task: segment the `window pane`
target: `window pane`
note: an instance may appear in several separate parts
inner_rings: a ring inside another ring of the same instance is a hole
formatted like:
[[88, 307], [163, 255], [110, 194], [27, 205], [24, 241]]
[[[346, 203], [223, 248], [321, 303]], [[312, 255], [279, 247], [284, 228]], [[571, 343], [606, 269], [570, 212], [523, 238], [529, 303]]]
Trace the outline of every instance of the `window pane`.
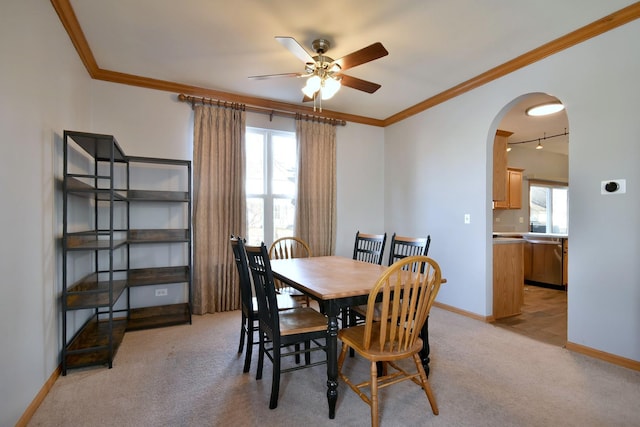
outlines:
[[295, 216], [295, 207], [293, 199], [288, 199], [278, 198], [274, 200], [273, 206], [274, 232], [274, 240], [283, 237], [288, 237], [293, 236], [293, 228]]
[[547, 232], [547, 213], [548, 187], [543, 187], [530, 185], [530, 232], [536, 232], [543, 233]]
[[280, 135], [274, 134], [272, 139], [273, 167], [272, 176], [273, 194], [294, 196], [296, 191], [297, 163], [296, 142], [295, 138], [289, 135]]
[[259, 133], [246, 132], [246, 194], [265, 194], [264, 175], [264, 135]]
[[264, 239], [264, 200], [260, 198], [247, 198], [247, 219], [248, 227], [247, 243], [251, 245], [259, 245]]
[[552, 233], [568, 234], [568, 188], [552, 188]]

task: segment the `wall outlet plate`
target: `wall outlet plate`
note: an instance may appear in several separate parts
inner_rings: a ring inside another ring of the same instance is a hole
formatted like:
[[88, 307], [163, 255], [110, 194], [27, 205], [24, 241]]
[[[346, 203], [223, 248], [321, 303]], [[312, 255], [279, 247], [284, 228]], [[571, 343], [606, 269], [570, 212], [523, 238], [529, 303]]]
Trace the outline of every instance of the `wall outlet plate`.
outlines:
[[618, 194], [622, 194], [626, 193], [626, 179], [613, 179], [609, 180], [601, 181], [601, 195]]
[[155, 292], [155, 296], [158, 297], [162, 296], [166, 296], [168, 295], [168, 291], [167, 288], [164, 288], [160, 289], [156, 289]]

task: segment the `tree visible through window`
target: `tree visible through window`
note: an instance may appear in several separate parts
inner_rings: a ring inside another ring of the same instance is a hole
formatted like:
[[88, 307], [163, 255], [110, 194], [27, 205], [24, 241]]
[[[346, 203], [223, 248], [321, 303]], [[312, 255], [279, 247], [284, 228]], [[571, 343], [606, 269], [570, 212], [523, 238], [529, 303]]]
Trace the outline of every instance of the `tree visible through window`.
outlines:
[[247, 243], [254, 245], [264, 242], [268, 246], [277, 238], [288, 236], [293, 236], [293, 229], [295, 214], [295, 206], [297, 167], [296, 133], [254, 128], [247, 128], [246, 137], [246, 186], [247, 208]]
[[529, 192], [530, 206], [530, 232], [546, 233], [568, 234], [568, 189], [567, 185], [538, 183], [530, 182]]

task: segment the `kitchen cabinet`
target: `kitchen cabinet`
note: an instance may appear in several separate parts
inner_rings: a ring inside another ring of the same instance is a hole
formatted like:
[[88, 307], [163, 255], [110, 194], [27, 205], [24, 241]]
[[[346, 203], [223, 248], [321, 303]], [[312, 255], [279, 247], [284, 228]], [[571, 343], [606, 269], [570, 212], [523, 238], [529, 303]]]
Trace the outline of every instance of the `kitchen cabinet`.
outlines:
[[522, 239], [494, 239], [493, 244], [493, 315], [494, 319], [498, 319], [520, 314], [524, 303], [524, 264], [523, 260], [524, 242]]
[[503, 201], [507, 199], [508, 178], [507, 165], [507, 139], [514, 133], [498, 129], [494, 138], [493, 153], [493, 185], [492, 200], [497, 201]]
[[511, 168], [507, 168], [507, 196], [505, 200], [495, 201], [494, 204], [494, 209], [522, 209], [522, 189], [523, 169]]

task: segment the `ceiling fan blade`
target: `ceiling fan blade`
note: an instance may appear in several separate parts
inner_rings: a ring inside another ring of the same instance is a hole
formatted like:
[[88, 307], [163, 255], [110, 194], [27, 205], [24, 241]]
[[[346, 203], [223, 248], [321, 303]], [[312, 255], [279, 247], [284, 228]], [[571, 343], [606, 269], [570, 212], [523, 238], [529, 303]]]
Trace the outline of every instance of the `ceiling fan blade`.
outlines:
[[300, 73], [282, 73], [280, 74], [260, 75], [254, 76], [250, 76], [247, 78], [251, 79], [258, 80], [273, 78], [286, 77], [304, 77], [308, 76], [308, 74]]
[[275, 39], [303, 62], [306, 63], [314, 63], [313, 57], [292, 37], [284, 37], [276, 36]]
[[347, 86], [355, 89], [369, 93], [373, 93], [379, 89], [381, 85], [371, 82], [350, 76], [341, 74], [341, 83], [343, 86]]
[[308, 102], [313, 101], [313, 98], [311, 97], [307, 97], [309, 96], [304, 95], [302, 101], [303, 102]]
[[354, 52], [334, 61], [331, 65], [336, 64], [340, 66], [342, 71], [371, 61], [388, 55], [388, 52], [380, 42], [378, 42]]

